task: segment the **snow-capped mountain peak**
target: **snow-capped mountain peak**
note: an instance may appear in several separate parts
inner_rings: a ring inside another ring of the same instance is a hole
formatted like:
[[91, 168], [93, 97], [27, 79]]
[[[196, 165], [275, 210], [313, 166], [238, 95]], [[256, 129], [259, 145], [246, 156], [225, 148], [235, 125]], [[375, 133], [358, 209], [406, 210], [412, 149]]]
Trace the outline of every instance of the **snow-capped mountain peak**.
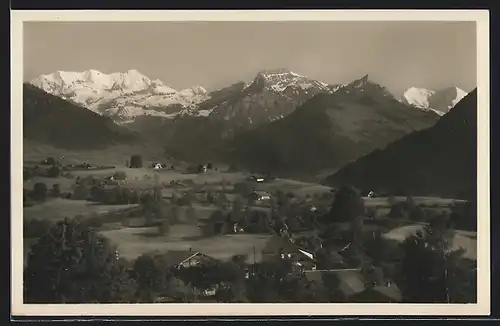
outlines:
[[296, 108], [314, 96], [320, 93], [332, 93], [336, 91], [338, 87], [304, 76], [290, 70], [283, 68], [277, 69], [269, 69], [258, 72], [251, 83], [247, 84], [241, 89], [233, 93], [224, 100], [216, 104], [213, 108], [210, 114], [210, 118], [217, 121], [224, 121], [224, 123], [232, 126], [236, 129], [245, 128], [250, 125], [255, 126], [264, 123], [281, 119], [293, 112]]
[[410, 105], [417, 107], [422, 109], [429, 108], [429, 100], [431, 96], [435, 94], [434, 90], [423, 88], [411, 87], [404, 92], [403, 97], [403, 101]]
[[437, 90], [433, 90], [424, 88], [412, 87], [408, 88], [404, 93], [401, 99], [401, 102], [415, 107], [425, 111], [432, 111], [440, 115], [444, 115], [456, 105], [461, 99], [467, 95], [467, 92], [455, 86]]
[[124, 73], [119, 75], [119, 79], [117, 79], [121, 81], [121, 86], [125, 89], [127, 89], [132, 91], [136, 91], [145, 89], [151, 85], [151, 80], [147, 77], [135, 69], [131, 69]]
[[199, 85], [193, 87], [184, 89], [180, 91], [180, 93], [186, 96], [203, 96], [208, 94], [207, 90], [201, 86]]
[[248, 88], [257, 90], [266, 89], [276, 92], [284, 92], [288, 87], [295, 88], [299, 88], [304, 91], [306, 91], [312, 88], [322, 91], [328, 91], [328, 84], [306, 77], [284, 68], [277, 69], [272, 69], [260, 71], [255, 78], [252, 84], [249, 85]]
[[117, 91], [130, 92], [139, 91], [147, 88], [151, 84], [151, 80], [136, 70], [132, 69], [124, 73], [116, 73], [106, 74], [94, 69], [81, 72], [57, 71], [52, 73], [40, 76], [30, 81], [31, 84], [55, 95], [63, 95], [69, 91], [75, 91], [80, 92], [85, 89], [91, 93], [111, 91]]
[[465, 97], [468, 93], [461, 89], [457, 87], [454, 87], [456, 93], [456, 97], [455, 98], [452, 102], [452, 107], [456, 105], [459, 101]]
[[[49, 93], [81, 105], [99, 114], [114, 117], [115, 121], [128, 122], [133, 121], [133, 117], [144, 115], [152, 115], [169, 117], [186, 108], [190, 107], [208, 98], [208, 93], [203, 87], [199, 86], [180, 91], [180, 92], [166, 85], [159, 79], [152, 80], [137, 70], [132, 68], [124, 72], [118, 72], [107, 74], [94, 69], [81, 72], [58, 71], [40, 76], [30, 81], [31, 84]], [[167, 108], [174, 105], [176, 109]]]

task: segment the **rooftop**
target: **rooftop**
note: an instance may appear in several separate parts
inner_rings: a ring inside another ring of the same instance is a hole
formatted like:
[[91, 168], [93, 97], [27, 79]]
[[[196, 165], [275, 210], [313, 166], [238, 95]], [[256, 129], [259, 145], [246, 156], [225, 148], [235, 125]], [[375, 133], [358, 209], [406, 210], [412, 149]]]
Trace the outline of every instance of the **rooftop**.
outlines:
[[324, 277], [330, 274], [335, 275], [338, 279], [340, 283], [339, 286], [340, 290], [347, 296], [350, 296], [354, 294], [359, 293], [365, 290], [365, 285], [363, 276], [361, 274], [360, 269], [338, 269], [325, 271], [320, 270], [314, 271], [306, 271], [306, 277], [309, 281], [313, 281], [320, 285], [324, 285]]
[[200, 253], [196, 251], [182, 250], [173, 250], [157, 256], [168, 266], [175, 266]]

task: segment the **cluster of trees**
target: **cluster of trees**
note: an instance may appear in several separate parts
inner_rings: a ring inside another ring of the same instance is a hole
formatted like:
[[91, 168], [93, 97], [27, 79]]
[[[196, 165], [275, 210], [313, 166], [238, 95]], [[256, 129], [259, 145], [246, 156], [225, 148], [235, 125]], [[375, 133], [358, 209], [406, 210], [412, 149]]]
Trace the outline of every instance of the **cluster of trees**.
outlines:
[[301, 272], [293, 268], [291, 261], [287, 260], [283, 260], [276, 262], [265, 262], [254, 265], [252, 269], [253, 277], [248, 279], [248, 298], [250, 302], [263, 303], [286, 302], [312, 302], [319, 301], [318, 295], [321, 292], [313, 291], [313, 287]]
[[116, 248], [111, 245], [107, 239], [100, 236], [88, 228], [80, 227], [76, 221], [65, 219], [54, 226], [38, 239], [32, 247], [27, 259], [27, 263], [24, 273], [24, 302], [29, 303], [86, 303], [97, 302], [101, 303], [122, 302], [133, 302], [136, 289], [136, 284], [128, 273], [127, 262], [118, 257]]
[[292, 274], [291, 266], [267, 263], [258, 265], [253, 268], [255, 277], [246, 280], [245, 275], [244, 259], [235, 256], [232, 261], [222, 262], [216, 261], [198, 266], [176, 270], [159, 256], [147, 254], [140, 255], [133, 263], [120, 258], [117, 249], [106, 239], [75, 221], [66, 219], [55, 225], [48, 227], [33, 246], [29, 255], [24, 273], [24, 294], [26, 303], [115, 303], [154, 302], [155, 298], [162, 295], [179, 296], [179, 282], [185, 286], [182, 295], [186, 301], [196, 301], [196, 295], [200, 291], [218, 286], [215, 298], [220, 302], [243, 302], [304, 301], [313, 295], [304, 277], [298, 274]]
[[238, 302], [245, 299], [241, 292], [244, 279], [244, 270], [236, 262], [216, 262], [205, 266], [188, 268], [177, 274], [160, 256], [145, 254], [139, 257], [132, 263], [120, 257], [116, 247], [103, 237], [74, 220], [66, 219], [52, 226], [35, 220], [24, 226], [31, 230], [40, 225], [44, 227], [44, 232], [37, 232], [38, 240], [31, 248], [24, 273], [24, 299], [26, 303], [114, 303], [153, 302], [155, 297], [173, 291], [174, 277], [193, 288], [202, 289], [223, 283], [227, 285], [219, 294], [220, 299], [232, 302]]
[[57, 178], [62, 175], [62, 171], [60, 167], [58, 166], [51, 166], [50, 168], [41, 170], [39, 166], [36, 166], [32, 168], [25, 168], [23, 171], [23, 180], [29, 180], [36, 176], [40, 176], [53, 178]]
[[172, 278], [172, 272], [169, 267], [160, 259], [151, 254], [143, 254], [134, 261], [133, 266], [132, 276], [136, 281], [138, 286], [137, 299], [140, 302], [153, 302], [156, 295], [167, 293], [168, 292], [169, 282]]
[[52, 226], [52, 225], [49, 221], [36, 219], [28, 219], [30, 220], [25, 220], [23, 224], [23, 238], [38, 238], [42, 236], [48, 232]]
[[[183, 290], [185, 301], [197, 300], [195, 290], [219, 285], [217, 300], [227, 302], [336, 302], [344, 300], [336, 279], [330, 274], [323, 275], [321, 286], [307, 280], [286, 263], [263, 263], [252, 266], [252, 277], [245, 279], [244, 260], [194, 267], [177, 274], [156, 256], [143, 255], [132, 264], [112, 255], [117, 251], [108, 242], [77, 222], [65, 220], [52, 227], [35, 220], [25, 224], [25, 237], [39, 237], [30, 254], [25, 276], [26, 299], [32, 302], [150, 302], [159, 295]], [[393, 280], [402, 291], [405, 302], [474, 302], [477, 281], [474, 263], [464, 259], [461, 251], [451, 251], [449, 247], [449, 235], [452, 230], [451, 216], [441, 215], [433, 218], [423, 232], [410, 237], [401, 244], [384, 238], [380, 231], [366, 231], [363, 221], [367, 211], [359, 191], [351, 187], [343, 187], [337, 193], [329, 211], [308, 227], [318, 229], [317, 235], [307, 236], [295, 241], [301, 246], [315, 252], [317, 259], [317, 267], [323, 269], [361, 267], [369, 287], [388, 279]], [[283, 194], [276, 196], [277, 207], [270, 214], [250, 210], [243, 197], [238, 196], [231, 206], [225, 206], [213, 214], [210, 222], [215, 233], [227, 232], [236, 222], [243, 226], [246, 232], [267, 232], [270, 228], [281, 229], [288, 225], [296, 207], [290, 197]], [[158, 232], [167, 235], [170, 225], [179, 219], [179, 203], [168, 205], [162, 200], [161, 189], [157, 187], [139, 196], [141, 207], [140, 215], [151, 221], [159, 221]], [[409, 196], [405, 202], [393, 204], [394, 216], [404, 214], [411, 219], [418, 207]], [[454, 207], [456, 214], [469, 214], [473, 204], [465, 203]], [[185, 214], [189, 220], [196, 221], [196, 211], [188, 206]], [[37, 193], [47, 193], [47, 189], [38, 185]], [[346, 245], [343, 251], [331, 250]], [[90, 284], [96, 278], [96, 284]]]
[[[100, 203], [108, 205], [114, 205], [137, 204], [140, 202], [140, 194], [136, 191], [132, 189], [118, 186], [111, 188], [106, 188], [102, 186], [94, 186], [87, 192], [86, 199], [88, 198], [91, 201]], [[85, 188], [87, 187], [81, 184], [80, 188]], [[85, 193], [82, 189], [82, 194]]]
[[[379, 232], [372, 232], [361, 237], [361, 251], [366, 258], [365, 263], [379, 268], [383, 276], [396, 280], [403, 293], [405, 302], [474, 302], [476, 290], [476, 273], [474, 264], [463, 257], [463, 250], [450, 250], [452, 239], [456, 216], [444, 214], [435, 214], [431, 219], [429, 214], [413, 202], [412, 198], [408, 196], [406, 201], [394, 204], [389, 215], [395, 217], [403, 217], [416, 221], [429, 221], [423, 231], [409, 237], [400, 245], [393, 241], [384, 239]], [[332, 207], [331, 213], [340, 213], [344, 216], [350, 216], [351, 221], [363, 213], [362, 205], [354, 190], [345, 188], [340, 190]], [[457, 205], [465, 211], [467, 207], [474, 207], [469, 203]], [[340, 193], [343, 193], [343, 205], [335, 203], [340, 199]], [[362, 230], [362, 223], [358, 228]]]
[[416, 204], [411, 196], [407, 196], [406, 200], [401, 202], [394, 202], [388, 217], [394, 218], [398, 218], [415, 222], [431, 222], [437, 219], [448, 219], [453, 226], [458, 229], [475, 231], [477, 228], [477, 207], [475, 199], [463, 201], [455, 203], [451, 206], [451, 213], [444, 210], [430, 208], [426, 208]]
[[340, 287], [340, 281], [338, 277], [335, 273], [327, 273], [319, 272], [319, 280], [308, 280], [305, 274], [292, 266], [292, 262], [288, 260], [282, 260], [275, 262], [265, 262], [256, 264], [252, 266], [252, 274], [254, 275], [247, 280], [247, 297], [250, 302], [264, 303], [283, 302], [287, 302], [291, 303], [296, 302], [345, 302], [346, 298], [345, 294]]
[[[45, 172], [45, 176], [56, 178], [60, 176], [61, 174], [61, 168], [62, 164], [57, 161], [52, 157], [48, 157], [40, 162], [41, 165], [50, 166]], [[34, 170], [36, 171], [36, 170], [40, 171], [40, 170], [37, 165]]]
[[[322, 274], [322, 285], [307, 281], [303, 274], [294, 269], [288, 261], [258, 263], [250, 267], [251, 277], [245, 278], [246, 267], [243, 259], [236, 257], [231, 262], [217, 262], [175, 271], [159, 256], [144, 254], [132, 263], [120, 258], [116, 248], [108, 241], [76, 221], [67, 219], [54, 225], [33, 220], [25, 225], [25, 236], [39, 237], [38, 242], [34, 244], [28, 257], [24, 277], [25, 301], [29, 303], [134, 302], [153, 302], [156, 297], [162, 295], [179, 295], [178, 291], [182, 291], [185, 301], [197, 301], [194, 289], [201, 290], [219, 285], [216, 295], [218, 302], [341, 302], [346, 299], [338, 288], [339, 280], [331, 273]], [[476, 286], [475, 271], [471, 263], [461, 259], [461, 251], [449, 251], [446, 240], [448, 229], [446, 220], [433, 222], [423, 233], [409, 237], [401, 246], [386, 240], [379, 235], [364, 239], [361, 247], [369, 261], [363, 264], [363, 271], [368, 286], [376, 285], [386, 278], [394, 279], [403, 293], [404, 302], [474, 302]], [[334, 268], [339, 259], [323, 249], [318, 254], [318, 259], [330, 264], [325, 268]], [[178, 286], [183, 283], [183, 290]]]
[[23, 201], [26, 202], [31, 201], [42, 202], [50, 198], [58, 198], [64, 196], [68, 195], [61, 192], [60, 184], [55, 183], [50, 190], [45, 183], [41, 182], [34, 183], [33, 189], [29, 190], [24, 188], [23, 191]]
[[40, 162], [41, 165], [52, 166], [60, 166], [61, 164], [53, 157], [47, 157], [47, 158], [41, 161]]
[[[474, 302], [476, 285], [474, 264], [462, 257], [463, 251], [449, 251], [450, 239], [445, 236], [452, 233], [460, 214], [470, 217], [474, 204], [470, 203], [456, 204], [451, 215], [441, 214], [432, 214], [416, 205], [410, 196], [403, 202], [394, 202], [388, 218], [397, 219], [402, 218], [415, 221], [428, 221], [429, 225], [424, 233], [409, 237], [403, 244], [383, 238], [380, 231], [365, 230], [364, 218], [371, 213], [366, 209], [359, 191], [352, 187], [342, 187], [337, 193], [329, 211], [318, 219], [317, 232], [318, 236], [311, 236], [296, 240], [300, 245], [316, 252], [318, 268], [331, 268], [362, 267], [364, 271], [370, 271], [367, 278], [376, 280], [389, 279], [395, 281], [401, 288], [406, 302]], [[337, 249], [331, 250], [325, 248], [338, 248], [346, 245], [344, 250], [338, 255]], [[321, 243], [324, 247], [318, 249], [317, 243]], [[423, 264], [426, 268], [419, 268]], [[433, 287], [432, 291], [426, 289]]]
[[462, 258], [463, 250], [450, 250], [450, 238], [453, 231], [449, 229], [449, 220], [445, 217], [433, 220], [425, 230], [407, 238], [402, 245], [404, 256], [401, 263], [401, 276], [399, 284], [403, 291], [404, 301], [418, 303], [430, 302], [445, 303], [457, 303], [476, 302], [477, 277], [475, 263]]

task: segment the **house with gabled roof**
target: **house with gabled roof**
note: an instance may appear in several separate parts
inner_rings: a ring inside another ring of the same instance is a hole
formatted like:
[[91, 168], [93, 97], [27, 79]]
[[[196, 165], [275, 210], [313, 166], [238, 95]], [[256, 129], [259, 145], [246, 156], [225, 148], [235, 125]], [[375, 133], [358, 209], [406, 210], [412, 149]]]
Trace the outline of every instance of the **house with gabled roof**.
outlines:
[[206, 263], [213, 262], [215, 261], [215, 259], [203, 254], [198, 251], [188, 250], [172, 250], [157, 256], [161, 259], [166, 266], [172, 268], [177, 269], [193, 267], [202, 265]]
[[264, 191], [254, 191], [251, 196], [252, 196], [253, 199], [259, 201], [267, 201], [271, 199], [271, 198], [270, 194]]
[[301, 248], [296, 245], [289, 239], [285, 237], [274, 235], [268, 241], [262, 251], [262, 255], [263, 261], [277, 261], [285, 259], [293, 261], [295, 266], [307, 270], [316, 268], [316, 264], [314, 254], [307, 249]]

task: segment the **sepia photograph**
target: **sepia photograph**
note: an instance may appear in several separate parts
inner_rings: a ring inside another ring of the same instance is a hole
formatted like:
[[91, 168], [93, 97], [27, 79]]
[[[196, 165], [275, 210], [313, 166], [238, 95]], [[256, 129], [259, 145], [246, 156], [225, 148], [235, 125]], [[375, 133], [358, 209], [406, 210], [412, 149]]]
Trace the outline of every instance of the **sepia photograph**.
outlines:
[[158, 11], [142, 12], [87, 11], [12, 12], [12, 132], [12, 314], [25, 315], [267, 315], [488, 314], [490, 309], [489, 206], [489, 28], [488, 11], [348, 11]]

